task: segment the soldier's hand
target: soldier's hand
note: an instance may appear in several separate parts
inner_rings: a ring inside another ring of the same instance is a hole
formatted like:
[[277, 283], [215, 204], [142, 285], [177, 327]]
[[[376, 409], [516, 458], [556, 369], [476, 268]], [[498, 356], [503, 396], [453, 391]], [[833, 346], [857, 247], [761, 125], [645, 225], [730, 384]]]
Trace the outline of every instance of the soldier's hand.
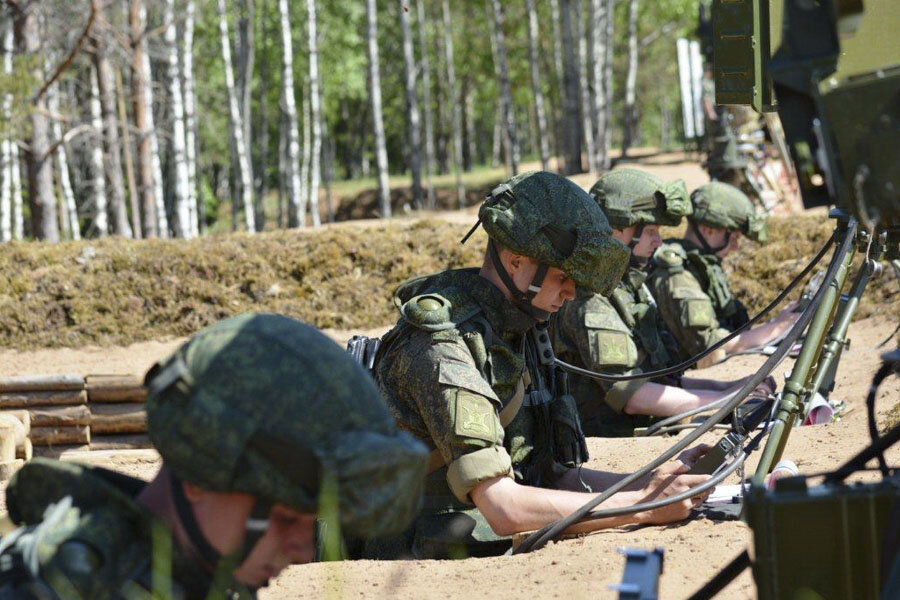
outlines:
[[[668, 498], [682, 493], [701, 484], [709, 479], [710, 475], [688, 475], [683, 473], [689, 468], [681, 462], [669, 463], [656, 471], [644, 491], [645, 495], [640, 502], [646, 502]], [[712, 490], [707, 491], [690, 498], [675, 502], [656, 509], [640, 513], [636, 516], [641, 522], [649, 524], [663, 524], [681, 520], [687, 518], [693, 508], [699, 507]], [[663, 468], [676, 463], [679, 468], [672, 470]]]
[[677, 461], [681, 462], [688, 470], [693, 467], [695, 463], [713, 448], [710, 445], [701, 443], [681, 453], [678, 457]]

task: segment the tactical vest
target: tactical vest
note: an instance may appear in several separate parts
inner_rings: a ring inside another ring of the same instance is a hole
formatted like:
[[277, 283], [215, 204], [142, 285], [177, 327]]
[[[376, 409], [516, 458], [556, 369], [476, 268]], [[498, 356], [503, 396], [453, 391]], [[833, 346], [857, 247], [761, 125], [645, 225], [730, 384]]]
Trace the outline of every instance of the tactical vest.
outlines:
[[713, 255], [703, 253], [698, 249], [691, 249], [686, 251], [687, 259], [685, 266], [698, 280], [707, 296], [711, 299], [720, 326], [732, 332], [750, 320], [745, 306], [732, 294], [728, 285], [727, 278], [721, 265], [721, 259]]
[[[516, 480], [525, 485], [548, 486], [567, 469], [579, 466], [589, 458], [574, 399], [568, 392], [565, 377], [541, 362], [540, 357], [549, 347], [549, 337], [544, 329], [545, 346], [539, 341], [540, 331], [526, 333], [518, 351], [514, 351], [497, 334], [478, 303], [464, 290], [457, 287], [441, 288], [439, 275], [410, 280], [398, 288], [394, 300], [402, 315], [400, 322], [382, 338], [371, 364], [373, 372], [394, 354], [402, 351], [404, 343], [417, 331], [425, 331], [434, 342], [462, 340], [480, 374], [504, 405], [499, 416], [505, 432], [504, 444], [511, 458]], [[510, 545], [510, 538], [497, 537], [477, 509], [459, 502], [449, 490], [446, 482], [447, 468], [436, 449], [430, 456], [422, 513], [410, 529], [398, 539], [369, 543], [364, 554], [371, 558], [402, 558], [411, 555], [417, 558], [450, 558], [502, 554]]]

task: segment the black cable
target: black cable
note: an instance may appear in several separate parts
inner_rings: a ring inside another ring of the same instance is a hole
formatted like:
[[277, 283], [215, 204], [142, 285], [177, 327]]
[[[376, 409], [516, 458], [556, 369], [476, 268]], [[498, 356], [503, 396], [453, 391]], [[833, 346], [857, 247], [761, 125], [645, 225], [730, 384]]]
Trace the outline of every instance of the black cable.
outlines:
[[[868, 427], [872, 446], [876, 445], [880, 438], [877, 427], [875, 411], [875, 407], [878, 387], [894, 370], [894, 365], [890, 363], [884, 363], [875, 374], [868, 394], [866, 400]], [[884, 477], [888, 476], [889, 472], [883, 451], [876, 455], [879, 468]]]
[[622, 479], [569, 515], [551, 523], [530, 535], [514, 550], [513, 554], [528, 552], [540, 548], [587, 515], [596, 507], [613, 495], [639, 479], [652, 470], [659, 466], [695, 441], [729, 414], [768, 376], [772, 369], [782, 360], [796, 340], [812, 319], [830, 285], [834, 280], [845, 256], [853, 244], [857, 227], [857, 220], [851, 217], [843, 234], [844, 238], [834, 255], [823, 280], [829, 283], [819, 288], [806, 308], [792, 327], [788, 335], [773, 355], [768, 358], [757, 373], [750, 376], [732, 400], [718, 410], [700, 427], [686, 436], [640, 469]]
[[751, 563], [748, 551], [744, 550], [738, 555], [716, 575], [702, 587], [689, 597], [689, 600], [707, 600], [714, 597], [750, 565]]
[[696, 355], [674, 366], [659, 370], [628, 375], [617, 375], [605, 373], [599, 373], [576, 366], [556, 358], [555, 364], [567, 371], [590, 378], [609, 382], [628, 381], [638, 379], [649, 379], [677, 373], [684, 371], [705, 357], [714, 352], [757, 323], [783, 301], [793, 290], [815, 267], [821, 260], [836, 240], [833, 234], [811, 261], [788, 285], [781, 293], [756, 315], [725, 337]]

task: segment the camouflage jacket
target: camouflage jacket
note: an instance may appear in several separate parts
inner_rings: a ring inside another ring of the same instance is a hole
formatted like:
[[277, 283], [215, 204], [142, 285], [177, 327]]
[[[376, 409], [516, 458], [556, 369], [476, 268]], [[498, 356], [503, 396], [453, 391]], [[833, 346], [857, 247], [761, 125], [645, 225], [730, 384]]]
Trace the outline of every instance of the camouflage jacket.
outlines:
[[[145, 485], [144, 481], [104, 469], [35, 458], [17, 473], [7, 490], [7, 504], [11, 520], [21, 527], [0, 539], [0, 600], [29, 598], [44, 599], [88, 599], [95, 600], [145, 597], [182, 599], [206, 597], [212, 578], [197, 565], [185, 557], [174, 540], [168, 526], [134, 500]], [[255, 598], [255, 594], [237, 582], [231, 582], [230, 598]]]
[[648, 283], [665, 323], [676, 339], [684, 356], [692, 356], [718, 341], [749, 320], [746, 309], [742, 303], [732, 295], [720, 259], [713, 255], [703, 253], [699, 247], [685, 240], [668, 240], [653, 255], [653, 268]]
[[[555, 458], [548, 436], [548, 424], [539, 422], [541, 410], [518, 410], [530, 404], [528, 398], [545, 396], [532, 382], [542, 378], [533, 359], [529, 359], [527, 333], [535, 327], [536, 321], [508, 301], [497, 287], [479, 275], [477, 269], [460, 269], [414, 280], [400, 287], [394, 300], [404, 317], [385, 335], [376, 359], [375, 379], [400, 428], [408, 431], [439, 453], [443, 464], [427, 477], [423, 515], [468, 511], [477, 522], [475, 534], [486, 524], [473, 508], [469, 492], [481, 482], [499, 476], [510, 476], [525, 484], [550, 486], [568, 469]], [[570, 417], [565, 418], [577, 426], [577, 415], [572, 401]], [[547, 414], [554, 413], [555, 402], [546, 404]], [[491, 537], [489, 529], [484, 534], [483, 540]], [[416, 556], [430, 555], [425, 550]]]
[[[631, 268], [609, 298], [579, 290], [576, 299], [566, 304], [553, 319], [553, 336], [555, 353], [563, 360], [591, 370], [617, 374], [633, 374], [665, 368], [678, 362], [677, 343], [665, 327], [652, 296], [644, 283], [647, 276], [644, 271]], [[624, 407], [633, 395], [647, 380], [639, 379], [622, 382], [609, 383], [572, 374], [571, 391], [577, 402], [583, 428], [587, 435], [610, 437], [632, 436], [635, 427], [645, 427], [651, 420], [647, 417], [624, 414]], [[674, 383], [676, 378], [665, 378], [663, 383]]]

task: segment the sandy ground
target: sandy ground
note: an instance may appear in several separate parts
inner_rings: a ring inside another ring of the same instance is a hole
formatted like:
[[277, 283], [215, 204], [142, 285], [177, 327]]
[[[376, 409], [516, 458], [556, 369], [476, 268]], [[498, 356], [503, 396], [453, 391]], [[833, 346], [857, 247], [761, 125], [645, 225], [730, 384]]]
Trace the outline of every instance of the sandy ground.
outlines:
[[[665, 548], [665, 569], [660, 583], [663, 598], [685, 597], [718, 571], [726, 562], [752, 542], [750, 530], [741, 522], [718, 522], [698, 519], [670, 526], [617, 529], [559, 542], [530, 555], [454, 561], [361, 562], [301, 565], [286, 569], [260, 596], [264, 599], [312, 597], [339, 598], [381, 597], [404, 598], [462, 598], [483, 597], [519, 599], [523, 597], [573, 598], [610, 597], [609, 585], [620, 581], [625, 559], [615, 551], [619, 547]], [[799, 428], [792, 432], [785, 456], [795, 461], [802, 472], [809, 473], [832, 469], [866, 445], [868, 437], [865, 422], [864, 396], [877, 365], [879, 351], [873, 348], [894, 326], [885, 319], [870, 319], [855, 323], [850, 329], [852, 344], [841, 361], [833, 397], [846, 400], [849, 410], [841, 421], [831, 425]], [[66, 349], [0, 353], [0, 376], [25, 373], [94, 372], [139, 373], [180, 344], [180, 339], [131, 345], [125, 348], [91, 348], [81, 351]], [[675, 438], [624, 439], [589, 439], [592, 460], [587, 466], [624, 473], [638, 468], [675, 442]], [[160, 464], [154, 451], [144, 451], [133, 457], [114, 452], [96, 453], [91, 462], [150, 479]], [[748, 374], [762, 364], [764, 358], [745, 355], [696, 373], [705, 377], [731, 379]], [[900, 381], [889, 378], [881, 388], [878, 413], [881, 419], [900, 399]], [[748, 571], [724, 591], [722, 598], [753, 598], [756, 594]], [[895, 447], [888, 455], [889, 463], [900, 463], [900, 448]], [[787, 360], [777, 370], [779, 382], [793, 361]], [[331, 332], [336, 340], [345, 341], [351, 332]], [[707, 436], [706, 442], [714, 442], [719, 436]], [[750, 468], [755, 464], [758, 453], [751, 457]]]

